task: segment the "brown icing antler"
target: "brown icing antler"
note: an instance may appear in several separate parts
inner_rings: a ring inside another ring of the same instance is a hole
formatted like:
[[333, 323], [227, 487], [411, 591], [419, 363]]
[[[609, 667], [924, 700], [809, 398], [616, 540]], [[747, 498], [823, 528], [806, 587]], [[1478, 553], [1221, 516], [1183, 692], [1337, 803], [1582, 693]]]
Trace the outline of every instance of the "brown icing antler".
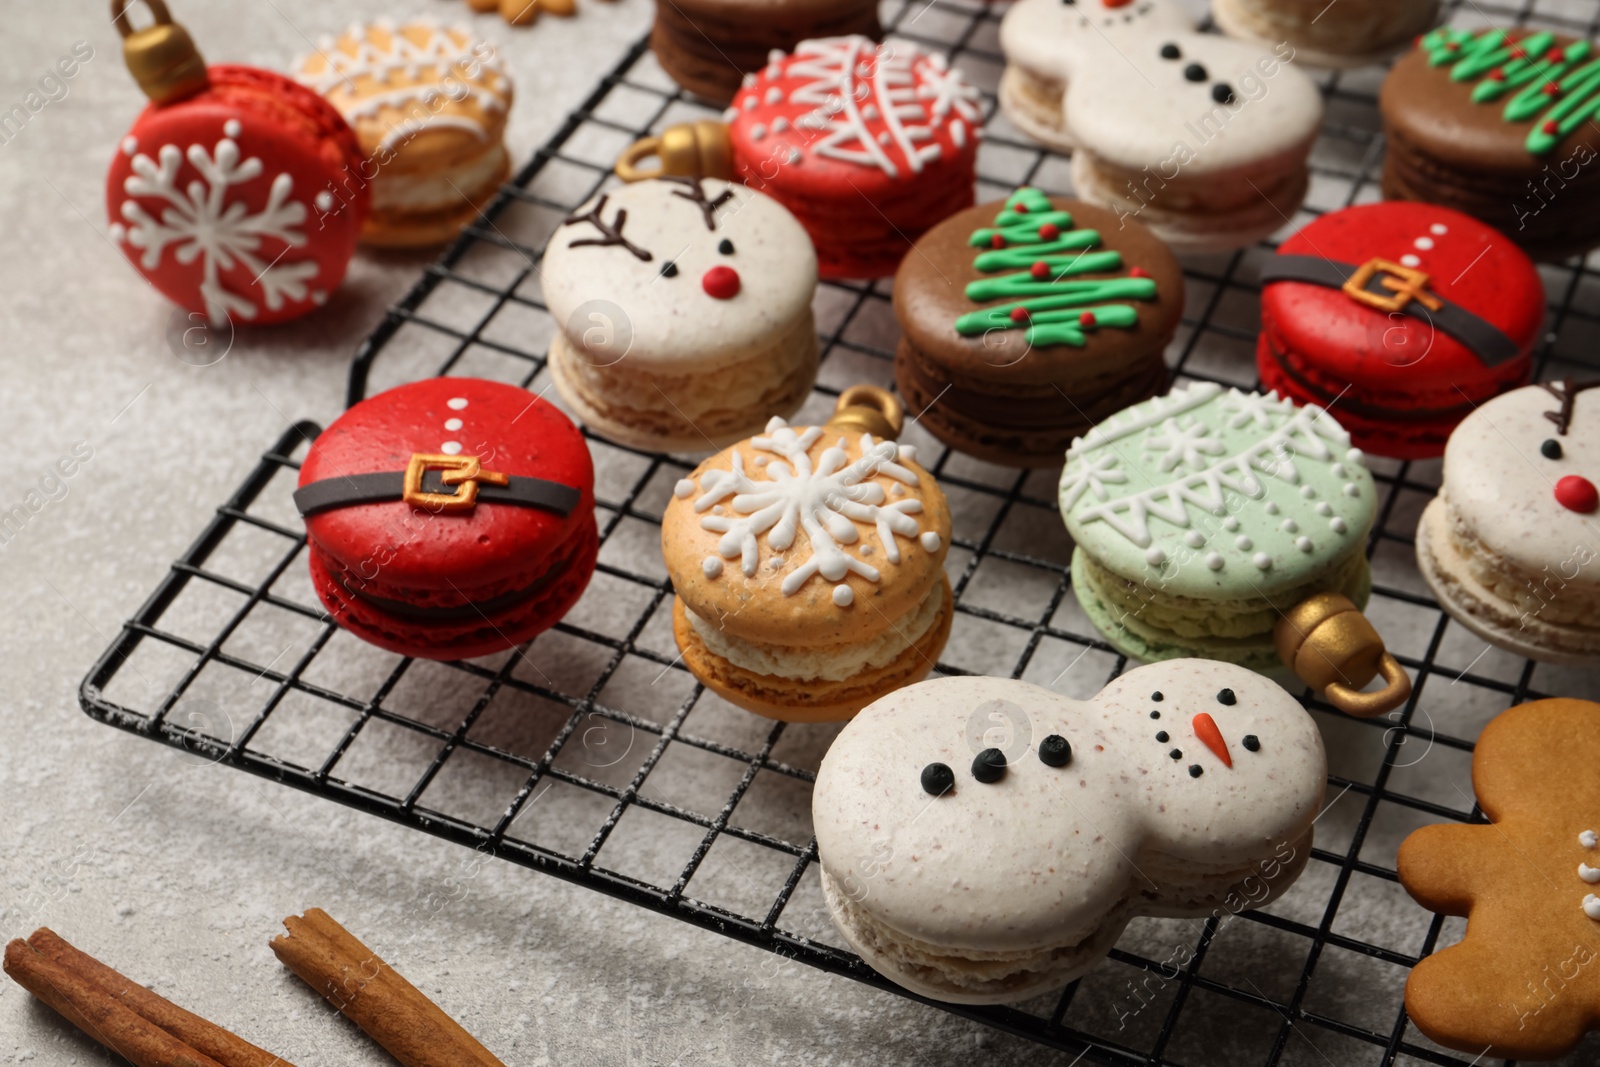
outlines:
[[680, 176], [662, 176], [659, 180], [680, 184], [686, 187], [691, 192], [674, 191], [673, 195], [693, 202], [701, 209], [708, 229], [715, 232], [717, 228], [716, 209], [734, 198], [731, 189], [726, 189], [713, 200], [706, 197], [700, 179]]
[[603, 247], [620, 246], [644, 262], [650, 262], [653, 258], [650, 252], [634, 245], [625, 238], [622, 232], [627, 218], [627, 209], [617, 208], [612, 223], [608, 225], [603, 219], [602, 214], [608, 199], [608, 194], [602, 194], [590, 212], [572, 215], [563, 221], [562, 226], [587, 222], [594, 226], [603, 236], [572, 241], [568, 247], [591, 246]]
[[1559, 381], [1540, 383], [1543, 388], [1557, 398], [1560, 404], [1558, 411], [1544, 413], [1545, 417], [1554, 423], [1560, 436], [1565, 436], [1573, 419], [1576, 399], [1578, 394], [1592, 388], [1600, 387], [1600, 379], [1580, 383], [1570, 377]]

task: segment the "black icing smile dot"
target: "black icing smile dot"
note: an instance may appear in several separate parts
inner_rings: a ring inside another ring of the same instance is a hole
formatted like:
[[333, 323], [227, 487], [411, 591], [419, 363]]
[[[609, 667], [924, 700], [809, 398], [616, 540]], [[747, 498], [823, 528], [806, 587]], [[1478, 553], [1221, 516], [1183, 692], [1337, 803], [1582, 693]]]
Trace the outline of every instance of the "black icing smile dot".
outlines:
[[660, 270], [661, 277], [670, 278], [675, 277], [678, 273], [678, 268], [675, 262], [669, 260], [664, 262]]
[[1150, 713], [1150, 718], [1153, 720], [1159, 719], [1161, 717], [1160, 712], [1156, 710], [1152, 710]]
[[1160, 49], [1160, 54], [1163, 59], [1170, 60], [1175, 60], [1180, 59], [1182, 55], [1181, 50], [1177, 44], [1169, 42], [1162, 45]]
[[1554, 439], [1547, 439], [1540, 445], [1540, 451], [1543, 456], [1548, 459], [1555, 460], [1562, 458], [1563, 452], [1560, 442]]
[[939, 796], [953, 789], [955, 780], [953, 771], [948, 765], [938, 762], [933, 762], [923, 768], [920, 778], [921, 785], [925, 792], [935, 796]]
[[1164, 701], [1164, 695], [1161, 691], [1156, 691], [1151, 694], [1150, 700], [1158, 703]]
[[1196, 63], [1192, 63], [1185, 67], [1183, 73], [1186, 80], [1193, 82], [1201, 82], [1207, 80], [1208, 76], [1206, 69], [1203, 65]]
[[1188, 767], [1188, 771], [1191, 777], [1196, 778], [1200, 777], [1204, 773], [1202, 767], [1196, 763]]
[[1166, 743], [1171, 738], [1167, 731], [1160, 731], [1155, 736], [1156, 740], [1161, 743]]
[[972, 776], [979, 782], [985, 784], [992, 784], [1001, 780], [1006, 775], [1006, 759], [1004, 753], [997, 748], [988, 748], [979, 753], [975, 758], [971, 767]]
[[718, 244], [718, 251], [724, 255], [730, 255], [734, 253], [735, 249], [731, 240], [725, 238]]
[[1038, 754], [1040, 759], [1045, 765], [1058, 768], [1066, 765], [1071, 761], [1072, 752], [1070, 743], [1062, 736], [1053, 734], [1046, 737], [1039, 745]]
[[1246, 735], [1242, 738], [1241, 743], [1246, 750], [1253, 752], [1259, 751], [1260, 747], [1260, 742], [1257, 736], [1253, 735]]
[[1183, 754], [1181, 750], [1174, 748], [1169, 753], [1170, 758], [1174, 760], [1181, 760]]
[[1236, 98], [1231, 86], [1225, 83], [1217, 83], [1212, 86], [1211, 95], [1216, 102], [1223, 104], [1232, 104]]
[[1224, 688], [1217, 693], [1217, 701], [1224, 706], [1232, 706], [1236, 704], [1237, 700], [1236, 696], [1231, 688]]

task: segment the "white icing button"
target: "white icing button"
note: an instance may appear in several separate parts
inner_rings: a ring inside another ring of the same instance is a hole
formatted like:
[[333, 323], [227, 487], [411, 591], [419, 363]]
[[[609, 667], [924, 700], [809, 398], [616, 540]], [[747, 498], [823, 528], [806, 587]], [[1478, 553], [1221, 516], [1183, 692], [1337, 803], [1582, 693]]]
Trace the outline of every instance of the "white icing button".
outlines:
[[1206, 544], [1206, 538], [1197, 531], [1190, 531], [1185, 537], [1185, 542], [1189, 547], [1198, 549]]
[[1228, 532], [1233, 532], [1239, 530], [1239, 520], [1234, 516], [1230, 515], [1224, 522], [1224, 527]]
[[1334, 517], [1330, 522], [1330, 528], [1335, 532], [1339, 534], [1344, 534], [1348, 528], [1346, 521], [1341, 517]]
[[1346, 454], [1346, 459], [1350, 462], [1356, 464], [1364, 464], [1364, 454], [1360, 448], [1350, 448]]
[[1279, 507], [1275, 502], [1269, 501], [1265, 506], [1266, 512], [1270, 515], [1277, 515], [1279, 512]]
[[446, 430], [452, 432], [460, 430], [464, 425], [463, 420], [456, 418], [451, 418], [446, 421], [444, 425]]
[[1314, 545], [1309, 537], [1301, 536], [1295, 542], [1297, 548], [1301, 551], [1307, 553], [1312, 552]]
[[129, 135], [124, 138], [121, 145], [124, 154], [131, 156], [137, 151], [138, 142], [135, 137]]
[[1311, 486], [1307, 485], [1307, 486], [1302, 487], [1300, 495], [1305, 499], [1312, 499], [1317, 495], [1315, 489]]
[[712, 508], [713, 515], [725, 515], [726, 511], [725, 507], [721, 505], [717, 505]]
[[1161, 548], [1153, 546], [1147, 550], [1145, 557], [1148, 564], [1152, 566], [1160, 566], [1166, 561], [1166, 555]]
[[242, 127], [240, 123], [237, 119], [230, 119], [225, 122], [223, 130], [225, 135], [230, 138], [238, 138], [242, 132]]
[[1224, 558], [1218, 553], [1214, 551], [1207, 554], [1205, 562], [1209, 569], [1214, 570], [1220, 570], [1224, 564]]
[[317, 193], [314, 199], [314, 205], [319, 212], [326, 213], [331, 210], [334, 204], [334, 198], [328, 191], [324, 190]]
[[705, 576], [710, 579], [714, 579], [718, 577], [722, 574], [724, 565], [720, 558], [713, 556], [709, 556], [703, 561], [702, 569]]
[[783, 93], [776, 85], [769, 88], [765, 96], [766, 103], [770, 105], [774, 105], [783, 101]]
[[755, 110], [759, 105], [759, 100], [753, 95], [745, 98], [742, 106], [747, 110]]
[[1589, 894], [1584, 897], [1583, 904], [1583, 909], [1586, 915], [1592, 919], [1600, 920], [1600, 897], [1597, 897], [1593, 894]]
[[311, 295], [314, 304], [320, 306], [326, 303], [327, 297], [326, 291], [321, 289], [313, 290]]
[[750, 129], [750, 136], [753, 141], [761, 141], [766, 135], [766, 127], [760, 123], [755, 123]]
[[774, 133], [781, 133], [790, 130], [790, 122], [785, 118], [780, 116], [772, 121], [771, 128]]
[[1240, 535], [1235, 539], [1236, 548], [1242, 551], [1248, 551], [1253, 548], [1253, 542], [1248, 536]]
[[1430, 226], [1430, 232], [1436, 236], [1443, 235], [1448, 232], [1448, 227], [1441, 223], [1436, 223]]
[[1432, 238], [1424, 236], [1417, 238], [1414, 242], [1414, 247], [1423, 251], [1430, 250], [1434, 247], [1435, 243]]
[[1585, 882], [1591, 884], [1600, 883], [1600, 868], [1591, 867], [1581, 862], [1578, 868], [1578, 876]]
[[1298, 523], [1292, 519], [1285, 519], [1281, 524], [1281, 529], [1285, 532], [1292, 534], [1297, 533], [1299, 529]]
[[1253, 562], [1258, 569], [1265, 570], [1271, 569], [1272, 561], [1270, 556], [1263, 552], [1257, 552], [1253, 558]]
[[695, 487], [693, 482], [688, 479], [679, 479], [674, 486], [674, 494], [677, 499], [685, 499], [693, 494]]
[[1408, 253], [1401, 257], [1400, 261], [1403, 266], [1415, 268], [1419, 266], [1421, 262], [1420, 258], [1416, 254]]
[[936, 552], [940, 549], [942, 542], [940, 535], [935, 532], [929, 531], [921, 534], [920, 538], [920, 542], [924, 550], [931, 553]]
[[834, 588], [832, 596], [833, 602], [840, 607], [846, 607], [853, 603], [854, 595], [853, 590], [847, 585], [839, 585]]
[[1347, 468], [1341, 463], [1337, 463], [1332, 466], [1332, 471], [1335, 476], [1341, 478], [1347, 477]]
[[452, 440], [444, 442], [441, 448], [442, 452], [449, 455], [455, 455], [460, 453], [463, 447], [460, 442]]
[[1316, 506], [1316, 511], [1318, 515], [1326, 517], [1332, 514], [1332, 507], [1326, 502], [1319, 502]]
[[802, 160], [802, 155], [798, 149], [790, 148], [786, 157], [788, 164], [797, 164]]
[[1354, 483], [1345, 483], [1342, 487], [1342, 491], [1346, 495], [1354, 498], [1360, 495], [1359, 487]]
[[1594, 830], [1584, 830], [1579, 835], [1579, 842], [1582, 847], [1589, 849], [1595, 849], [1600, 842], [1600, 839]]
[[453, 410], [464, 410], [468, 405], [468, 401], [464, 398], [457, 397], [447, 401], [447, 407]]

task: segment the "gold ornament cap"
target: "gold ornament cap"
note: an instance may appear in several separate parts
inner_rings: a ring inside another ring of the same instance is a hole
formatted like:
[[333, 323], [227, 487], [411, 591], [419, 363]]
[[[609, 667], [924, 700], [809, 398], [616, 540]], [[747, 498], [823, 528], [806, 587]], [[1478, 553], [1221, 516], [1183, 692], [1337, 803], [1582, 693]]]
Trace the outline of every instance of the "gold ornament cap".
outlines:
[[125, 63], [144, 93], [156, 104], [165, 104], [196, 93], [209, 85], [206, 64], [186, 29], [173, 21], [164, 0], [142, 0], [153, 16], [153, 24], [143, 29], [134, 30], [128, 12], [137, 0], [112, 0], [111, 9], [114, 24], [122, 37]]
[[[626, 183], [666, 176], [677, 176], [731, 180], [736, 176], [727, 126], [719, 121], [703, 119], [693, 123], [671, 126], [657, 135], [641, 139], [624, 151], [614, 168], [616, 175]], [[657, 167], [648, 170], [641, 169], [638, 164], [650, 158], [657, 159]]]
[[[1410, 678], [1386, 648], [1375, 628], [1349, 599], [1337, 593], [1325, 592], [1309, 598], [1282, 615], [1274, 628], [1274, 645], [1279, 656], [1307, 686], [1324, 691], [1329, 702], [1347, 714], [1365, 718], [1391, 711], [1408, 700], [1412, 689]], [[1383, 689], [1371, 693], [1361, 692], [1380, 673], [1386, 683]]]
[[863, 384], [850, 387], [843, 391], [838, 399], [835, 412], [826, 425], [829, 430], [870, 433], [880, 440], [896, 440], [904, 428], [904, 413], [900, 402], [887, 390], [877, 386]]

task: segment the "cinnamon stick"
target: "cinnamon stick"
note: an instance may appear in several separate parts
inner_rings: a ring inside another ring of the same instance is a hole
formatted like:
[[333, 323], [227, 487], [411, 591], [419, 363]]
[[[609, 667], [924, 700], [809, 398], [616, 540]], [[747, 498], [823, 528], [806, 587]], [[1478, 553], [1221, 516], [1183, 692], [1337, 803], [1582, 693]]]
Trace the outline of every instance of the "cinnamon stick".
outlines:
[[321, 909], [311, 908], [301, 917], [291, 916], [283, 921], [288, 933], [274, 938], [269, 944], [280, 961], [389, 1052], [405, 1067], [505, 1067], [498, 1059], [420, 991]]

